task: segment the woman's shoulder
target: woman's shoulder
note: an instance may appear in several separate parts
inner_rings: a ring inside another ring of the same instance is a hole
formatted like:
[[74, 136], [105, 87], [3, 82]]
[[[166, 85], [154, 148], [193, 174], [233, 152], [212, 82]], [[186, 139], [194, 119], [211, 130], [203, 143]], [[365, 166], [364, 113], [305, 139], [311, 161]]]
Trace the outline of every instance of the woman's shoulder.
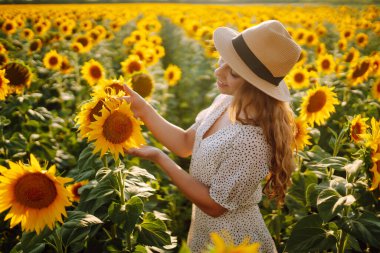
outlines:
[[232, 96], [224, 94], [221, 94], [217, 95], [214, 99], [212, 103], [212, 106], [216, 107], [226, 102], [227, 102], [231, 101], [232, 97]]
[[254, 146], [261, 145], [268, 146], [263, 130], [260, 126], [258, 126], [247, 124], [236, 123], [236, 127], [239, 128], [239, 132], [234, 140], [235, 144], [239, 145], [242, 144], [246, 144], [250, 146]]

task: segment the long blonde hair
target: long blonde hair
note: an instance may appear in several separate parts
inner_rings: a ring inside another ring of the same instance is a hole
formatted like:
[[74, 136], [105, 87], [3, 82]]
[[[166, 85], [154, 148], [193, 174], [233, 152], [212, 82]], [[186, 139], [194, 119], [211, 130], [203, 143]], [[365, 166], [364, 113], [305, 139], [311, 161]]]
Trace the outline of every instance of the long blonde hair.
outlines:
[[[285, 192], [290, 184], [291, 174], [295, 167], [294, 157], [292, 148], [292, 144], [294, 140], [295, 126], [293, 112], [288, 103], [277, 100], [269, 96], [249, 83], [245, 83], [237, 91], [231, 104], [230, 117], [232, 121], [238, 121], [244, 124], [248, 124], [262, 127], [265, 138], [272, 148], [272, 158], [270, 166], [270, 172], [263, 190], [268, 197], [276, 199], [278, 204], [284, 204]], [[242, 111], [245, 118], [240, 117]], [[253, 114], [255, 118], [250, 118]]]

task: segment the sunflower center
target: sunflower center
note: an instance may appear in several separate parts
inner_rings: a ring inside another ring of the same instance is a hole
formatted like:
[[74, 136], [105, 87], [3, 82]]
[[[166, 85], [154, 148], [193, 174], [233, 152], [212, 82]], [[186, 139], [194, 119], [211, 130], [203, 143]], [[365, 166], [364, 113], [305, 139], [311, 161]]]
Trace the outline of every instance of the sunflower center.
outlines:
[[93, 77], [95, 79], [100, 79], [102, 75], [101, 70], [100, 71], [99, 67], [95, 66], [93, 66], [90, 68], [90, 72], [89, 70], [91, 77]]
[[7, 63], [7, 58], [4, 54], [0, 53], [0, 66], [1, 66], [6, 63]]
[[48, 177], [44, 174], [40, 173], [31, 173], [25, 175], [18, 180], [14, 188], [16, 200], [24, 206], [37, 209], [41, 209], [47, 207], [56, 199], [57, 195], [57, 190], [53, 181]]
[[82, 184], [78, 184], [74, 186], [72, 190], [72, 194], [73, 193], [75, 197], [80, 197], [80, 195], [78, 191], [81, 186], [82, 188]]
[[11, 24], [7, 24], [5, 27], [6, 30], [8, 31], [13, 29], [13, 25]]
[[172, 80], [174, 77], [174, 73], [173, 72], [169, 72], [168, 77], [169, 80]]
[[89, 43], [87, 38], [78, 38], [77, 41], [78, 42], [82, 44], [84, 48], [85, 47], [89, 44], [87, 43]]
[[322, 61], [322, 68], [325, 69], [329, 69], [330, 65], [330, 61], [326, 59]]
[[58, 61], [57, 57], [53, 56], [54, 57], [50, 57], [49, 60], [49, 64], [53, 66], [57, 65]]
[[307, 41], [308, 43], [312, 43], [314, 40], [314, 36], [313, 35], [309, 35], [307, 38]]
[[354, 54], [353, 53], [349, 53], [346, 58], [346, 62], [351, 62], [353, 60]]
[[379, 81], [376, 85], [377, 91], [378, 92], [380, 93], [380, 83]]
[[94, 116], [94, 115], [101, 116], [101, 110], [104, 103], [104, 101], [102, 100], [100, 100], [91, 111], [89, 115], [89, 118], [91, 122], [94, 122], [96, 120]]
[[38, 42], [37, 41], [33, 41], [30, 45], [30, 50], [33, 51], [37, 50], [38, 48]]
[[311, 113], [317, 112], [321, 110], [324, 106], [326, 103], [327, 97], [326, 99], [326, 94], [322, 91], [317, 91], [315, 94], [310, 97], [309, 102], [307, 107], [307, 111]]
[[359, 44], [363, 42], [364, 41], [364, 37], [360, 37], [359, 36], [358, 41]]
[[153, 82], [151, 78], [146, 74], [139, 74], [132, 77], [132, 87], [134, 91], [135, 91], [143, 97], [145, 98], [151, 94], [153, 87]]
[[361, 63], [359, 67], [356, 68], [352, 75], [352, 76], [354, 79], [364, 75], [367, 71], [369, 69], [370, 63], [368, 62], [365, 62]]
[[136, 61], [132, 61], [128, 66], [128, 73], [132, 73], [138, 71], [142, 70], [141, 69], [141, 65], [140, 63]]
[[348, 31], [344, 33], [344, 37], [346, 38], [350, 37], [351, 33], [352, 32]]
[[107, 141], [108, 141], [114, 144], [119, 144], [124, 142], [129, 139], [132, 134], [133, 126], [131, 121], [128, 116], [118, 111], [115, 111], [107, 118], [104, 124], [103, 129], [103, 134]]
[[301, 73], [296, 73], [294, 77], [294, 80], [298, 83], [302, 83], [303, 82], [305, 78], [303, 74]]
[[108, 87], [112, 87], [110, 88], [116, 91], [116, 95], [117, 93], [118, 95], [119, 91], [123, 91], [123, 86], [121, 84], [117, 83], [113, 83]]
[[5, 76], [9, 81], [9, 85], [18, 86], [27, 85], [27, 82], [30, 76], [30, 73], [26, 66], [16, 63], [9, 63], [5, 65]]
[[361, 128], [360, 124], [355, 124], [352, 128], [352, 137], [356, 140], [360, 139], [359, 138], [358, 134], [361, 134]]

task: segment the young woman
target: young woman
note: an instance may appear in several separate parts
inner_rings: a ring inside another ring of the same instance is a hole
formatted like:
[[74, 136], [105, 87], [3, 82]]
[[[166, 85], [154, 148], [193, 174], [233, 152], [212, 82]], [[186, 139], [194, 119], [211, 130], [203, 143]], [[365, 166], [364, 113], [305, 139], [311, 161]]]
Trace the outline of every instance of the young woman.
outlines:
[[215, 46], [221, 56], [218, 67], [215, 72], [217, 86], [221, 94], [217, 96], [211, 106], [199, 113], [190, 129], [184, 130], [170, 123], [163, 118], [140, 96], [125, 85], [125, 90], [130, 95], [123, 98], [130, 102], [136, 117], [140, 118], [159, 141], [175, 154], [182, 157], [192, 156], [189, 173], [182, 169], [163, 152], [156, 148], [148, 146], [127, 150], [129, 154], [153, 161], [167, 174], [178, 188], [193, 204], [192, 221], [188, 237], [188, 243], [193, 253], [201, 252], [209, 242], [209, 233], [226, 231], [233, 239], [235, 244], [241, 243], [248, 236], [252, 242], [260, 242], [262, 252], [277, 252], [274, 243], [266, 227], [258, 206], [262, 196], [261, 181], [266, 180], [264, 191], [270, 198], [276, 198], [279, 203], [283, 202], [290, 179], [291, 173], [294, 168], [292, 146], [294, 136], [293, 115], [288, 103], [290, 99], [289, 91], [283, 79], [297, 61], [300, 55], [301, 49], [294, 41], [281, 23], [275, 20], [269, 20], [239, 33], [230, 28], [222, 27], [215, 30], [214, 35]]

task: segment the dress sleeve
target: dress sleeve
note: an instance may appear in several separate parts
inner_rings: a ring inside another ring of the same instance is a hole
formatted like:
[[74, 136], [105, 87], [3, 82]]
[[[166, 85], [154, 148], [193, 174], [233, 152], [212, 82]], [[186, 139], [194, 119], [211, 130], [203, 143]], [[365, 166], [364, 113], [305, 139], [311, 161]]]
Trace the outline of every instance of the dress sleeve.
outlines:
[[209, 191], [212, 199], [228, 210], [234, 210], [241, 206], [251, 203], [253, 200], [253, 195], [259, 186], [261, 190], [261, 182], [265, 177], [269, 171], [270, 161], [270, 149], [263, 134], [257, 129], [251, 129], [242, 129], [234, 139], [231, 147], [227, 150], [217, 171], [212, 177]]

